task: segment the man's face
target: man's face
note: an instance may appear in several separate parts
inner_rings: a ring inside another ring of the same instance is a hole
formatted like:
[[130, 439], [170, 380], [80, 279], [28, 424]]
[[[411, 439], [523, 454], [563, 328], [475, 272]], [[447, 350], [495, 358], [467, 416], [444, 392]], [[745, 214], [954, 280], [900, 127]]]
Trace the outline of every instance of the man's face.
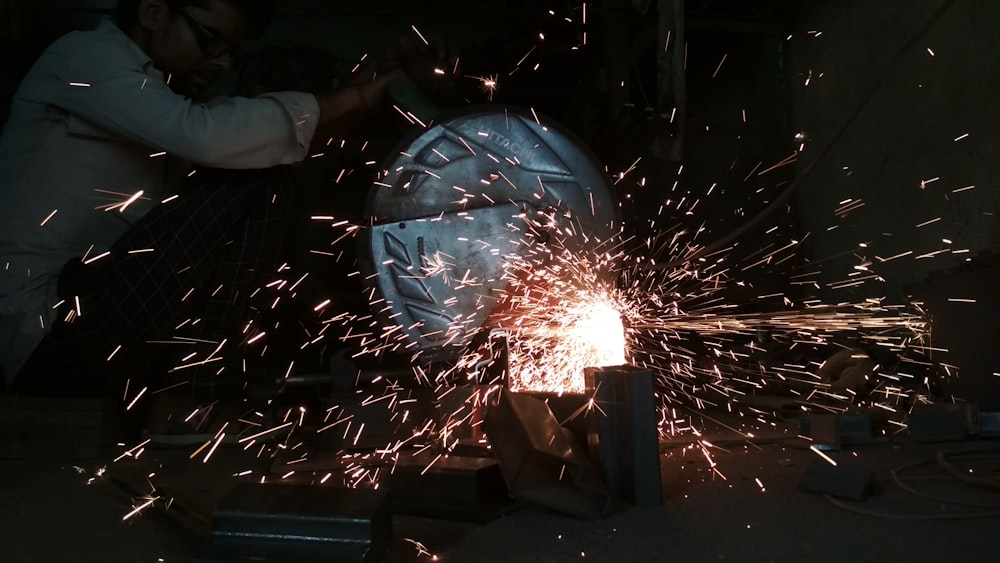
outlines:
[[224, 0], [212, 0], [205, 8], [198, 6], [188, 6], [172, 10], [165, 24], [154, 32], [150, 46], [150, 54], [156, 66], [169, 76], [171, 88], [180, 94], [194, 98], [199, 97], [222, 71], [235, 67], [241, 52], [237, 47], [246, 30], [246, 22], [240, 11]]

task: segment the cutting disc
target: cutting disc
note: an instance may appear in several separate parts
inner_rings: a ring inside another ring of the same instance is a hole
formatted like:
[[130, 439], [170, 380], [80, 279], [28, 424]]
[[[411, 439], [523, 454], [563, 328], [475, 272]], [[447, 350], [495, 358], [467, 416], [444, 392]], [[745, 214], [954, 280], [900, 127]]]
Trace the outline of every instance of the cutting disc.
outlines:
[[374, 289], [373, 310], [399, 339], [397, 348], [430, 360], [454, 359], [482, 327], [509, 281], [504, 276], [506, 265], [528, 248], [526, 220], [543, 214], [559, 232], [560, 245], [583, 247], [612, 238], [618, 227], [618, 206], [603, 168], [580, 141], [558, 124], [537, 117], [533, 112], [510, 107], [484, 106], [449, 115], [406, 138], [382, 167], [383, 173], [370, 189], [365, 211], [374, 221], [361, 241], [361, 270]]

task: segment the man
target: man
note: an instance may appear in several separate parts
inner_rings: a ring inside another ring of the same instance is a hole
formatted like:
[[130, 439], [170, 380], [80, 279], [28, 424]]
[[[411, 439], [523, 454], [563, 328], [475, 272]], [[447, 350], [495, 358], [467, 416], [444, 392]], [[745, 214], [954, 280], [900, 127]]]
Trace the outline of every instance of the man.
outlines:
[[[103, 394], [120, 388], [123, 381], [153, 376], [158, 359], [146, 343], [174, 338], [179, 325], [212, 324], [231, 328], [249, 289], [271, 270], [286, 203], [279, 175], [261, 170], [304, 160], [312, 142], [354, 123], [367, 108], [376, 108], [386, 83], [403, 75], [400, 71], [384, 72], [350, 88], [318, 96], [299, 92], [274, 92], [258, 98], [227, 98], [207, 103], [200, 98], [219, 74], [238, 63], [241, 39], [259, 24], [260, 3], [249, 0], [121, 0], [117, 25], [106, 19], [94, 31], [72, 32], [49, 47], [26, 75], [14, 97], [0, 143], [0, 351], [0, 371], [7, 385], [17, 392], [57, 395]], [[209, 354], [187, 362], [208, 365], [219, 358]], [[236, 336], [252, 338], [253, 327]], [[219, 339], [212, 346], [238, 345]], [[221, 174], [213, 168], [242, 171]]]

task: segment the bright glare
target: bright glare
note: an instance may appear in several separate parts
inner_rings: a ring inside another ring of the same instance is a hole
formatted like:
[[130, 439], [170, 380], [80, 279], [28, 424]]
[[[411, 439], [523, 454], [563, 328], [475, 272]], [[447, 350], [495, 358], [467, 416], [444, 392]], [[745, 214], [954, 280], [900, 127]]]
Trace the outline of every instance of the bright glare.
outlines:
[[586, 357], [591, 366], [597, 367], [625, 365], [625, 333], [620, 313], [606, 301], [593, 301], [580, 304], [577, 323], [568, 331], [567, 338], [579, 344], [573, 348], [578, 349], [580, 354]]
[[582, 393], [585, 389], [584, 368], [626, 364], [626, 350], [625, 331], [620, 310], [612, 296], [604, 292], [577, 291], [568, 293], [557, 303], [537, 308], [510, 333], [510, 388], [516, 391], [534, 391], [560, 393]]

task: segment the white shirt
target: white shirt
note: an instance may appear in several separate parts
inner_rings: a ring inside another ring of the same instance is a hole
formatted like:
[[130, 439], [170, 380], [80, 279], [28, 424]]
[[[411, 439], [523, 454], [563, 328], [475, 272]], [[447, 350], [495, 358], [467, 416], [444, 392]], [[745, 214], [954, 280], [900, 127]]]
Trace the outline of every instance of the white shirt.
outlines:
[[[319, 105], [312, 94], [293, 92], [272, 93], [260, 98], [229, 98], [208, 104], [194, 102], [171, 91], [149, 57], [110, 20], [103, 20], [95, 30], [72, 32], [53, 43], [30, 70], [15, 93], [7, 123], [0, 138], [0, 371], [8, 384], [55, 322], [57, 276], [68, 259], [104, 252], [137, 221], [165, 197], [168, 184], [180, 176], [160, 153], [210, 167], [236, 169], [264, 168], [304, 160], [319, 117]], [[142, 197], [123, 209], [119, 205], [141, 190]]]

